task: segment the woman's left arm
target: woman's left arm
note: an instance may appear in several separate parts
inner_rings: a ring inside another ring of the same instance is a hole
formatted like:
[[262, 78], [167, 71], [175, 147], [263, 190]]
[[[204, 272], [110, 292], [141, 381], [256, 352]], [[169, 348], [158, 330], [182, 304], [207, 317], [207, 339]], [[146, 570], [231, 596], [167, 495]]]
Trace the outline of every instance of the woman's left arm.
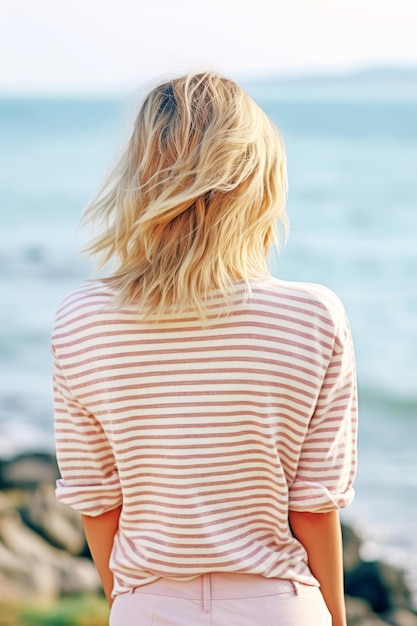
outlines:
[[110, 606], [113, 602], [111, 595], [113, 588], [113, 574], [109, 567], [109, 563], [115, 535], [118, 530], [121, 506], [95, 517], [82, 515], [82, 520], [88, 545], [95, 565], [102, 583], [103, 589]]
[[289, 516], [290, 526], [293, 534], [300, 542], [307, 552], [308, 564], [313, 575], [319, 581], [322, 594], [328, 608], [332, 616], [332, 626], [346, 626], [346, 612], [344, 596], [343, 575], [343, 559], [341, 530], [338, 509], [327, 513], [314, 513], [290, 511]]

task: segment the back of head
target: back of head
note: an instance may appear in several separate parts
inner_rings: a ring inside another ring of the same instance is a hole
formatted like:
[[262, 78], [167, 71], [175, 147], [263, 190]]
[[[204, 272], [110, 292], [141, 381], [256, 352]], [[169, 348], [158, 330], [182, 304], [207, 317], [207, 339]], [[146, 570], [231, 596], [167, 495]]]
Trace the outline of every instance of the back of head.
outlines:
[[267, 273], [266, 259], [270, 245], [277, 240], [277, 226], [280, 219], [285, 225], [286, 172], [284, 147], [276, 129], [255, 102], [235, 83], [212, 72], [189, 75], [163, 83], [150, 92], [140, 108], [127, 149], [87, 210], [85, 218], [101, 222], [102, 230], [88, 248], [88, 253], [101, 255], [102, 264], [112, 259], [118, 264], [107, 280], [115, 289], [118, 305], [138, 307], [145, 316], [155, 316], [170, 311], [179, 311], [192, 308], [204, 317], [204, 304], [214, 291], [220, 290], [226, 297], [235, 282]]

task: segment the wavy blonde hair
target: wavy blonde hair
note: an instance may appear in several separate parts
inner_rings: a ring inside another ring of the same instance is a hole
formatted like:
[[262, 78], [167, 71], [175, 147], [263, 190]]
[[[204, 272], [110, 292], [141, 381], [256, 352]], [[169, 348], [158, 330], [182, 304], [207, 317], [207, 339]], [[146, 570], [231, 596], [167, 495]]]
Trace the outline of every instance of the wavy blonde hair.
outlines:
[[190, 74], [164, 83], [154, 88], [145, 99], [138, 113], [127, 148], [85, 212], [83, 222], [100, 223], [100, 233], [84, 250], [89, 254], [99, 256], [99, 268], [111, 260], [117, 262], [111, 274], [103, 280], [114, 287], [118, 306], [138, 306], [145, 317], [193, 309], [204, 319], [209, 296], [219, 289], [227, 299], [235, 282], [244, 280], [250, 293], [249, 279], [267, 274], [267, 254], [272, 243], [278, 243], [278, 221], [287, 226], [285, 207], [287, 182], [285, 153], [282, 141], [276, 129], [260, 107], [234, 82], [211, 72]]

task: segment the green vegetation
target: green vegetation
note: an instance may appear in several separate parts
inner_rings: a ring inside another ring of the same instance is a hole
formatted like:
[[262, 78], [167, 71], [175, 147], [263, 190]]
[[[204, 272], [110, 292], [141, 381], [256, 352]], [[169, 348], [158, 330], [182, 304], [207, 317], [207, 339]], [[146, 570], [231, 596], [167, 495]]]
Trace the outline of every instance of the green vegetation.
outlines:
[[42, 606], [35, 604], [0, 604], [0, 626], [107, 626], [108, 622], [108, 605], [104, 598], [96, 596], [73, 596], [64, 598], [49, 606]]

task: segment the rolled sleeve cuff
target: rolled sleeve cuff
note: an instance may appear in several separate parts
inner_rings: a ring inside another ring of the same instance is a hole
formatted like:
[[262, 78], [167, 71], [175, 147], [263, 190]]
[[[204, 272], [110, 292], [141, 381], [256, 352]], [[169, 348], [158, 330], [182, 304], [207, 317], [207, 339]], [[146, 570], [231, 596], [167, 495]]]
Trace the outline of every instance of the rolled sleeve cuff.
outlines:
[[293, 511], [303, 512], [324, 513], [344, 508], [350, 505], [354, 498], [355, 491], [351, 486], [342, 492], [336, 492], [319, 483], [296, 481], [291, 487], [289, 495], [289, 509]]
[[56, 482], [56, 495], [57, 499], [76, 510], [81, 514], [95, 517], [114, 509], [122, 504], [122, 495], [117, 473], [115, 475], [100, 483], [87, 485], [83, 484], [79, 484], [61, 479]]

